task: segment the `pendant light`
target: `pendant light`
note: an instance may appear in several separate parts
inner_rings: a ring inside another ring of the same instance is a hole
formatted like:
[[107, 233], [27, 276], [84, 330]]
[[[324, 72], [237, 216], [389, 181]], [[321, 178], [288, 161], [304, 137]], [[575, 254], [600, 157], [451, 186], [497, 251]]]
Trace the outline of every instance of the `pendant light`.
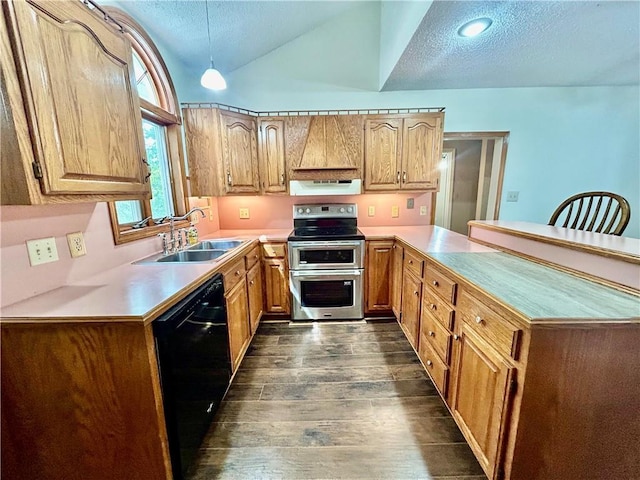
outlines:
[[208, 89], [217, 91], [226, 89], [227, 85], [225, 80], [219, 71], [214, 66], [211, 43], [210, 28], [208, 8], [208, 0], [205, 1], [206, 8], [207, 27], [210, 57], [210, 67], [203, 74], [200, 82], [202, 86]]

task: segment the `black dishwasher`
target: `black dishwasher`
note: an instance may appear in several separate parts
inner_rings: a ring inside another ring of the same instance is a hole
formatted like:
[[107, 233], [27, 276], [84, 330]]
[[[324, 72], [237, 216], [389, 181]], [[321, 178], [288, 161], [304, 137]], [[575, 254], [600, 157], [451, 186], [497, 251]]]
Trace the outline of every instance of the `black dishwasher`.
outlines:
[[218, 274], [153, 322], [153, 326], [160, 376], [166, 424], [174, 479], [181, 480], [194, 459], [216, 411], [228, 388], [231, 375], [231, 365], [229, 355], [228, 330], [222, 274]]

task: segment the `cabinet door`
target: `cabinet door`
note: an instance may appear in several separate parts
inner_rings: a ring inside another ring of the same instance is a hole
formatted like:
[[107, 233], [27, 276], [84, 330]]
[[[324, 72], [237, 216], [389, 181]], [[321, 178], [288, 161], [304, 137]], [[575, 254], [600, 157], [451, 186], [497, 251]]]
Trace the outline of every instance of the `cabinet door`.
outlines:
[[423, 114], [404, 118], [403, 131], [401, 189], [437, 189], [439, 181], [438, 165], [440, 161], [442, 146], [442, 114]]
[[256, 128], [254, 119], [248, 116], [229, 112], [220, 112], [222, 128], [222, 140], [225, 186], [226, 193], [258, 193], [259, 189]]
[[249, 309], [249, 320], [252, 335], [256, 331], [263, 311], [263, 284], [261, 264], [258, 262], [249, 270], [247, 274]]
[[150, 188], [146, 181], [147, 168], [143, 163], [146, 157], [143, 140], [140, 107], [133, 73], [131, 44], [124, 35], [112, 28], [80, 2], [71, 1], [51, 2], [2, 2], [8, 15], [7, 20], [20, 73], [28, 119], [31, 126], [34, 150], [42, 171], [40, 182], [44, 195], [73, 194], [126, 194], [140, 198], [149, 194]]
[[393, 271], [392, 276], [391, 293], [391, 308], [397, 319], [400, 319], [401, 309], [403, 270], [403, 257], [404, 249], [400, 244], [395, 243], [392, 248], [393, 252], [392, 255], [393, 259], [392, 264]]
[[393, 241], [369, 241], [367, 244], [366, 256], [367, 254], [366, 273], [367, 284], [366, 299], [366, 312], [387, 311], [391, 309], [391, 294], [392, 256]]
[[367, 120], [365, 124], [365, 171], [364, 186], [365, 190], [398, 190], [400, 185], [402, 118], [381, 118], [373, 120]]
[[489, 478], [493, 478], [499, 456], [502, 433], [510, 402], [511, 383], [516, 370], [501, 356], [464, 324], [462, 324], [457, 354], [455, 382], [451, 410], [455, 419], [466, 437]]
[[286, 266], [286, 261], [283, 259], [268, 258], [264, 260], [265, 278], [265, 309], [267, 313], [271, 313], [286, 314], [290, 313], [289, 287], [288, 274]]
[[233, 367], [234, 372], [240, 363], [241, 355], [250, 338], [247, 287], [246, 281], [243, 277], [232, 289], [226, 296], [229, 334], [229, 341], [230, 355]]
[[410, 274], [405, 272], [403, 280], [402, 303], [402, 311], [400, 324], [414, 349], [418, 350], [420, 310], [422, 289], [422, 282]]
[[262, 191], [266, 193], [286, 193], [287, 189], [285, 167], [284, 135], [284, 120], [259, 120], [260, 166], [260, 178]]
[[220, 130], [218, 110], [211, 108], [186, 108], [182, 110], [186, 144], [187, 157], [189, 172], [190, 196], [218, 196], [220, 192], [220, 186], [223, 175], [220, 159], [221, 157]]

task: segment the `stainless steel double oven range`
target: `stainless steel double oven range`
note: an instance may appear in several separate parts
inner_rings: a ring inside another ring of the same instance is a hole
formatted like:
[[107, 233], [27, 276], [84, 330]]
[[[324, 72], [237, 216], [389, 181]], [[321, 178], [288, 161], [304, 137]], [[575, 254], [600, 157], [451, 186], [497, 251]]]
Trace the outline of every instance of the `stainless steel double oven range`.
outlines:
[[320, 320], [363, 319], [363, 298], [364, 236], [357, 228], [357, 204], [306, 204], [293, 206], [294, 230], [288, 238], [290, 288], [292, 295], [292, 320]]

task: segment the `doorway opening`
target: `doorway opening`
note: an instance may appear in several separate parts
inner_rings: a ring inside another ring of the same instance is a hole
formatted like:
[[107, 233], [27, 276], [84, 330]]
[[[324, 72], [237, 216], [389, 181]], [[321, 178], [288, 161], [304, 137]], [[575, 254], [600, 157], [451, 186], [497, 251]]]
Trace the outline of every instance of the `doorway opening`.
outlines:
[[503, 178], [507, 152], [509, 132], [444, 132], [444, 138], [442, 159], [440, 165], [440, 191], [433, 195], [434, 209], [433, 224], [466, 235], [468, 231], [467, 222], [471, 220], [498, 220]]

